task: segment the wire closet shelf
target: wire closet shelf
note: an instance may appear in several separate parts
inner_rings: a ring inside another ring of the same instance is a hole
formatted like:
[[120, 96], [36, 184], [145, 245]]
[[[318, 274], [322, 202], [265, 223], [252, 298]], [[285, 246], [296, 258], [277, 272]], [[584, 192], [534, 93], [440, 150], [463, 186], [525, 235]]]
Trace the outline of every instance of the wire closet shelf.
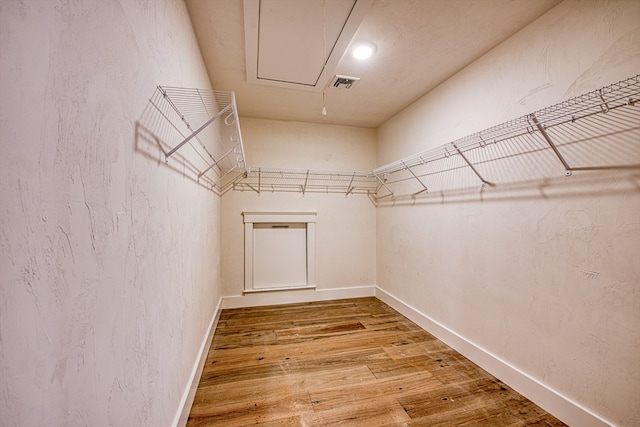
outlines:
[[249, 190], [254, 191], [259, 194], [263, 192], [299, 192], [303, 194], [310, 193], [332, 193], [348, 195], [353, 194], [360, 194], [369, 195], [375, 193], [377, 189], [375, 177], [369, 172], [324, 171], [312, 170], [280, 169], [254, 167], [249, 170], [244, 179], [234, 184], [234, 190], [242, 191]]
[[169, 162], [170, 158], [186, 146], [190, 146], [198, 161], [197, 172], [197, 180], [207, 182], [218, 194], [222, 194], [238, 180], [243, 178], [246, 174], [245, 157], [234, 92], [162, 86], [157, 86], [159, 96], [151, 100], [152, 104], [180, 135], [181, 141], [165, 152], [165, 161]]
[[370, 171], [351, 172], [263, 168], [250, 168], [244, 178], [233, 183], [233, 190], [263, 192], [314, 192], [368, 195], [375, 201], [459, 191], [544, 179], [564, 175], [569, 176], [578, 171], [640, 168], [640, 110], [637, 103], [640, 99], [640, 74], [630, 78], [445, 144], [390, 163]]
[[192, 147], [201, 163], [197, 168], [197, 179], [206, 181], [220, 196], [230, 189], [237, 191], [266, 192], [332, 193], [348, 195], [361, 194], [369, 196], [374, 202], [468, 190], [545, 179], [564, 175], [569, 176], [578, 171], [634, 169], [640, 166], [640, 74], [627, 79], [467, 136], [454, 141], [401, 159], [369, 171], [326, 171], [306, 169], [247, 168], [234, 93], [229, 92], [158, 86], [158, 95], [151, 103], [180, 135], [180, 139], [165, 155], [167, 161], [186, 145]]
[[415, 154], [374, 169], [371, 173], [379, 182], [374, 196], [375, 200], [409, 195], [415, 197], [421, 194], [434, 193], [544, 179], [562, 174], [569, 176], [577, 171], [606, 170], [640, 168], [640, 107], [640, 74], [630, 78], [487, 129], [432, 149]]

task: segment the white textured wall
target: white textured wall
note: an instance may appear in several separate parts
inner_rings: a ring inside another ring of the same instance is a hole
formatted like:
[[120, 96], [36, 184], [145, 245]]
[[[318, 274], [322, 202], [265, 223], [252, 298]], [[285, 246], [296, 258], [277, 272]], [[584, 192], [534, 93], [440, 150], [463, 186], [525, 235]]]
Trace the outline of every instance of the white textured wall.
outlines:
[[[366, 195], [355, 195], [299, 193], [271, 193], [265, 190], [259, 195], [252, 191], [239, 192], [233, 191], [224, 195], [222, 201], [222, 278], [224, 295], [240, 295], [244, 287], [244, 240], [243, 211], [316, 211], [316, 283], [318, 289], [329, 289], [356, 286], [371, 286], [375, 284], [375, 208]], [[278, 168], [351, 171], [370, 171], [375, 164], [375, 131], [371, 129], [267, 120], [241, 117], [240, 122], [247, 160], [249, 166]]]
[[0, 134], [2, 150], [0, 157], [0, 426], [168, 426], [174, 419], [203, 338], [218, 301], [219, 198], [139, 149], [149, 142], [136, 140], [135, 128], [157, 84], [206, 88], [209, 84], [183, 1], [7, 1], [0, 3]]
[[[592, 195], [583, 188], [566, 188], [556, 196], [543, 198], [540, 192], [528, 192], [524, 197], [472, 202], [380, 207], [377, 213], [377, 278], [379, 286], [426, 315], [603, 418], [620, 426], [640, 425], [640, 289], [640, 191], [628, 178], [593, 175], [598, 184]], [[567, 0], [403, 111], [379, 129], [378, 159], [381, 164], [445, 143], [580, 94], [640, 73], [640, 1], [579, 1]], [[569, 179], [581, 182], [580, 173]]]

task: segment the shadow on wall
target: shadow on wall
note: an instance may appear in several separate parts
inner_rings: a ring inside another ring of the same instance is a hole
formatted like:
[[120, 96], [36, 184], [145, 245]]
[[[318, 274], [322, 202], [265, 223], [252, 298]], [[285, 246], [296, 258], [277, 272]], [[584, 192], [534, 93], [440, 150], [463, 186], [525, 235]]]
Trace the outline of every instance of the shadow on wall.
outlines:
[[390, 196], [385, 198], [371, 199], [378, 207], [387, 207], [417, 205], [427, 205], [451, 203], [472, 203], [511, 200], [549, 199], [573, 197], [596, 197], [602, 195], [610, 195], [634, 192], [640, 192], [640, 165], [621, 168], [608, 168], [593, 172], [579, 172], [572, 175], [491, 186], [483, 185], [460, 189], [446, 190], [434, 192], [422, 192], [418, 195], [411, 194]]
[[166, 88], [158, 86], [146, 106], [135, 127], [135, 151], [169, 170], [175, 172], [218, 195], [222, 195], [231, 189], [234, 182], [244, 177], [244, 155], [240, 138], [234, 101], [232, 104], [226, 93], [194, 89]]

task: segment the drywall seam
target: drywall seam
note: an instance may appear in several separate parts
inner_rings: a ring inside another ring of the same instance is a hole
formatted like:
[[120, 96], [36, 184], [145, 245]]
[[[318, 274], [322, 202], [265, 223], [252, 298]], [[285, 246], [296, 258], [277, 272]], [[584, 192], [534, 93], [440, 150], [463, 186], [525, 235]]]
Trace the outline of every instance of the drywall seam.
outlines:
[[545, 410], [569, 425], [597, 427], [614, 426], [605, 420], [578, 404], [489, 352], [470, 341], [384, 290], [377, 286], [374, 293], [376, 297], [408, 318], [426, 331], [430, 333], [512, 388]]
[[183, 427], [186, 425], [188, 418], [195, 396], [196, 392], [203, 370], [204, 366], [217, 325], [220, 317], [222, 298], [220, 298], [212, 317], [196, 358], [193, 368], [182, 397], [172, 424], [173, 427]]
[[375, 285], [369, 286], [358, 286], [341, 288], [306, 290], [300, 289], [289, 291], [265, 292], [234, 296], [228, 296], [222, 297], [221, 309], [234, 308], [238, 308], [269, 305], [299, 303], [340, 299], [371, 297], [375, 296]]

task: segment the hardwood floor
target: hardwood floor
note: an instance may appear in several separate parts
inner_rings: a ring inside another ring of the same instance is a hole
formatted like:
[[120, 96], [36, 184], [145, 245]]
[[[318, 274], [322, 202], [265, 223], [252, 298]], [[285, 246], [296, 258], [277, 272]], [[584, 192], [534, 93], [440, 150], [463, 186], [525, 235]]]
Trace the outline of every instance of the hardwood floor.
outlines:
[[362, 426], [560, 426], [564, 424], [493, 377], [374, 297], [298, 304], [223, 310], [194, 400], [187, 426], [324, 426], [337, 425]]

